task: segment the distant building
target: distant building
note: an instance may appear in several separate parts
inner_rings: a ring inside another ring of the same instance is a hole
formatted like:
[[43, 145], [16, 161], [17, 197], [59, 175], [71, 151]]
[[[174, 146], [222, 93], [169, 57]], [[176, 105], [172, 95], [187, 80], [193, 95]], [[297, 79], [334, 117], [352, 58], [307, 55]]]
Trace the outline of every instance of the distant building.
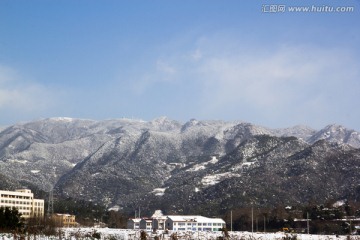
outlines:
[[66, 227], [75, 227], [77, 224], [75, 220], [75, 215], [65, 214], [60, 214], [56, 213], [51, 216], [52, 218], [55, 222], [57, 226]]
[[225, 227], [225, 221], [220, 218], [209, 218], [201, 216], [181, 215], [171, 215], [167, 216], [163, 215], [161, 211], [157, 209], [151, 218], [139, 218], [129, 219], [128, 224], [128, 229], [143, 229], [148, 231], [155, 230], [163, 230], [186, 231], [221, 231], [221, 229]]
[[149, 218], [142, 218], [140, 221], [140, 229], [145, 229], [143, 230], [151, 231], [153, 230], [153, 226], [152, 225], [153, 219]]
[[130, 229], [140, 229], [140, 224], [141, 218], [132, 218], [134, 219], [129, 219], [127, 223], [127, 228]]
[[161, 210], [156, 210], [152, 216], [152, 228], [158, 230], [164, 230], [166, 229], [165, 224], [167, 217], [168, 216], [164, 216]]
[[179, 231], [185, 230], [188, 231], [221, 231], [222, 228], [225, 227], [225, 222], [223, 219], [219, 218], [209, 218], [201, 216], [193, 216], [183, 215], [185, 216], [177, 215], [173, 215], [171, 216], [167, 216], [167, 221], [166, 219], [165, 225], [166, 229], [170, 230]]
[[38, 218], [42, 218], [44, 215], [44, 199], [35, 199], [33, 193], [28, 189], [18, 189], [14, 191], [8, 191], [0, 190], [0, 207], [6, 207], [13, 208], [17, 208], [22, 217], [26, 219], [34, 217]]

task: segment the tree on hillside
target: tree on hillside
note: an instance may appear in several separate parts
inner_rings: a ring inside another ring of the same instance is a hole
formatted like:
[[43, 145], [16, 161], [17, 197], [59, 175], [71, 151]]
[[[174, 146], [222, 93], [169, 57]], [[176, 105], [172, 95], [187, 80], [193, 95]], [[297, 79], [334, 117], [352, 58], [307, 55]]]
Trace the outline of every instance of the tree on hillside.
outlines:
[[350, 203], [348, 202], [350, 201], [346, 201], [344, 206], [344, 210], [347, 216], [350, 216], [354, 214], [353, 209]]
[[109, 211], [104, 219], [105, 223], [106, 221], [108, 225], [108, 227], [113, 228], [126, 228], [128, 218], [124, 215], [119, 212], [115, 211], [111, 210], [113, 211]]
[[2, 207], [0, 207], [0, 229], [7, 230], [11, 230], [19, 228], [22, 226], [21, 217], [21, 215], [16, 208]]
[[106, 213], [106, 209], [103, 205], [95, 203], [89, 201], [72, 199], [71, 197], [66, 199], [59, 199], [54, 202], [54, 211], [58, 213], [72, 214], [76, 216], [76, 221], [81, 224], [87, 226], [93, 226], [97, 222], [101, 221], [103, 217], [105, 217]]

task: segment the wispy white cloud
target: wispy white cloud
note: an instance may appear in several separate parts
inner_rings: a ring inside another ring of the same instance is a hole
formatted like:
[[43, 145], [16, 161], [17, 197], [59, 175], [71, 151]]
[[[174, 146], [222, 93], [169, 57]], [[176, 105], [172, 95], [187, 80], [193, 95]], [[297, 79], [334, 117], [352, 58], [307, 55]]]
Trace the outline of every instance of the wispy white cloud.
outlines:
[[154, 62], [150, 64], [150, 70], [146, 71], [140, 71], [140, 74], [136, 73], [133, 80], [131, 82], [131, 88], [134, 94], [139, 95], [143, 94], [150, 89], [154, 85], [159, 84], [170, 83], [177, 80], [175, 79], [178, 75], [178, 71], [177, 66], [173, 65], [169, 59], [158, 58]]
[[[344, 99], [348, 93], [360, 90], [356, 85], [359, 74], [355, 59], [345, 51], [333, 49], [324, 49], [317, 47], [308, 47], [288, 46], [279, 48], [266, 54], [250, 55], [232, 55], [224, 57], [213, 56], [206, 60], [200, 67], [204, 89], [202, 102], [206, 105], [205, 112], [221, 112], [224, 107], [231, 105], [234, 109], [243, 107], [257, 113], [259, 117], [267, 118], [272, 121], [282, 118], [298, 118], [299, 122], [312, 115], [319, 119], [330, 118], [331, 112], [334, 108], [339, 107], [343, 100], [334, 100], [339, 98]], [[352, 104], [358, 99], [349, 100], [348, 104]]]
[[43, 110], [49, 107], [49, 103], [51, 102], [51, 98], [49, 98], [48, 92], [42, 86], [32, 85], [26, 85], [19, 88], [6, 88], [0, 87], [0, 109], [10, 109], [29, 112]]
[[203, 57], [202, 54], [201, 50], [200, 49], [196, 49], [191, 55], [192, 59], [196, 61], [198, 61]]
[[0, 64], [0, 84], [5, 84], [6, 82], [13, 81], [17, 78], [17, 73], [11, 68], [7, 66], [3, 65]]
[[164, 84], [164, 79], [175, 79], [184, 86], [196, 87], [196, 96], [186, 96], [195, 92], [182, 92], [183, 96], [194, 99], [193, 104], [188, 106], [189, 112], [196, 112], [201, 118], [212, 118], [241, 119], [249, 121], [257, 121], [253, 118], [262, 119], [256, 122], [267, 123], [280, 126], [302, 123], [309, 123], [319, 127], [326, 122], [335, 122], [334, 109], [342, 109], [343, 112], [351, 110], [360, 99], [355, 93], [360, 91], [358, 80], [360, 76], [359, 69], [359, 60], [346, 49], [326, 48], [314, 45], [305, 45], [301, 46], [293, 44], [275, 46], [271, 49], [261, 45], [253, 44], [247, 45], [235, 40], [221, 41], [202, 38], [201, 42], [196, 40], [190, 49], [188, 44], [186, 49], [175, 49], [166, 57], [162, 57], [161, 61], [156, 60], [156, 68], [148, 70], [142, 83], [146, 83], [146, 87], [142, 88], [145, 93], [153, 84]]
[[10, 112], [14, 115], [21, 115], [25, 114], [34, 115], [33, 117], [38, 113], [43, 112], [50, 109], [53, 103], [53, 100], [55, 96], [55, 92], [50, 90], [44, 86], [34, 82], [25, 81], [25, 79], [14, 69], [4, 65], [0, 65], [0, 112]]
[[[162, 60], [158, 60], [156, 63], [156, 65], [158, 72], [159, 72], [166, 75], [172, 75], [176, 73], [176, 69], [168, 63]], [[165, 80], [167, 80], [166, 78]]]

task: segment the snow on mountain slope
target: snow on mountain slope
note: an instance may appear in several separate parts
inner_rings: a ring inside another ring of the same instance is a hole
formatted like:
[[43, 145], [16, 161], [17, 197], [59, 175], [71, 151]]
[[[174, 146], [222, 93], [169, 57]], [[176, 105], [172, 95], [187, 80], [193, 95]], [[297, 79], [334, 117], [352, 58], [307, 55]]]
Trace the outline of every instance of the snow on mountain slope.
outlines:
[[332, 124], [334, 125], [329, 125], [314, 134], [310, 137], [309, 136], [308, 141], [311, 143], [317, 142], [316, 141], [324, 139], [328, 141], [335, 142], [345, 143], [357, 148], [360, 148], [360, 133], [353, 130], [348, 129], [340, 125]]
[[[191, 120], [183, 124], [165, 117], [161, 117], [150, 121], [127, 119], [117, 119], [100, 121], [64, 118], [52, 118], [11, 126], [0, 131], [0, 172], [11, 181], [33, 184], [46, 191], [55, 186], [59, 196], [89, 199], [106, 204], [110, 207], [114, 205], [131, 208], [143, 201], [149, 201], [149, 207], [162, 204], [169, 209], [187, 211], [181, 202], [193, 204], [217, 197], [224, 202], [233, 200], [223, 191], [237, 191], [247, 202], [249, 194], [257, 197], [257, 191], [250, 191], [246, 184], [251, 185], [253, 180], [258, 186], [262, 180], [278, 184], [284, 181], [289, 185], [288, 180], [297, 174], [304, 175], [303, 169], [318, 174], [317, 169], [321, 165], [325, 170], [327, 164], [332, 164], [328, 169], [336, 170], [332, 165], [341, 166], [342, 175], [346, 173], [355, 176], [350, 167], [346, 167], [345, 160], [353, 163], [354, 167], [358, 167], [356, 161], [360, 145], [359, 133], [336, 125], [331, 125], [317, 132], [305, 126], [281, 129], [271, 129], [243, 122], [207, 121]], [[348, 194], [337, 188], [334, 193]], [[303, 191], [304, 189], [295, 184], [293, 188]], [[272, 189], [268, 184], [271, 193], [280, 193]], [[293, 197], [288, 196], [289, 201], [295, 201]], [[265, 176], [271, 177], [271, 181], [266, 180]], [[336, 179], [342, 179], [337, 174]], [[308, 189], [317, 189], [312, 186]]]

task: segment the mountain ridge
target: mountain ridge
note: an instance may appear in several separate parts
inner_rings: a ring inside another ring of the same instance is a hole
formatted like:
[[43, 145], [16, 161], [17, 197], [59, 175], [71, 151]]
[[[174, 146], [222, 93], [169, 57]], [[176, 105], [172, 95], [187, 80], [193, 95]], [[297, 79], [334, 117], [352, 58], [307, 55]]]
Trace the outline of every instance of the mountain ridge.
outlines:
[[[253, 201], [259, 204], [294, 203], [307, 200], [312, 197], [306, 192], [312, 191], [315, 198], [319, 199], [357, 197], [347, 190], [341, 189], [346, 182], [355, 193], [360, 176], [354, 170], [359, 169], [360, 133], [339, 125], [329, 125], [318, 131], [300, 125], [289, 128], [272, 129], [239, 121], [230, 122], [215, 120], [203, 121], [192, 119], [183, 124], [165, 117], [161, 117], [150, 121], [127, 119], [113, 119], [101, 121], [65, 118], [51, 118], [10, 126], [0, 131], [0, 170], [4, 181], [9, 183], [7, 188], [26, 184], [33, 185], [45, 191], [49, 191], [54, 188], [58, 197], [69, 197], [77, 199], [85, 199], [104, 204], [109, 207], [118, 206], [128, 211], [141, 205], [152, 210], [163, 206], [164, 211], [183, 213], [188, 213], [192, 210], [200, 213], [211, 207], [214, 214], [224, 212], [223, 206], [239, 205], [234, 196], [241, 196], [243, 204]], [[324, 185], [321, 190], [315, 184], [326, 179], [337, 189], [331, 190], [331, 185]], [[288, 193], [277, 187], [283, 185], [289, 187]], [[293, 183], [297, 181], [303, 181], [306, 188]], [[245, 184], [256, 186], [256, 190], [248, 189]], [[205, 201], [208, 206], [200, 208], [198, 204]], [[339, 170], [339, 174], [330, 175]], [[352, 167], [346, 166], [351, 161]], [[214, 207], [218, 203], [222, 207]], [[313, 183], [306, 180], [313, 179]]]

